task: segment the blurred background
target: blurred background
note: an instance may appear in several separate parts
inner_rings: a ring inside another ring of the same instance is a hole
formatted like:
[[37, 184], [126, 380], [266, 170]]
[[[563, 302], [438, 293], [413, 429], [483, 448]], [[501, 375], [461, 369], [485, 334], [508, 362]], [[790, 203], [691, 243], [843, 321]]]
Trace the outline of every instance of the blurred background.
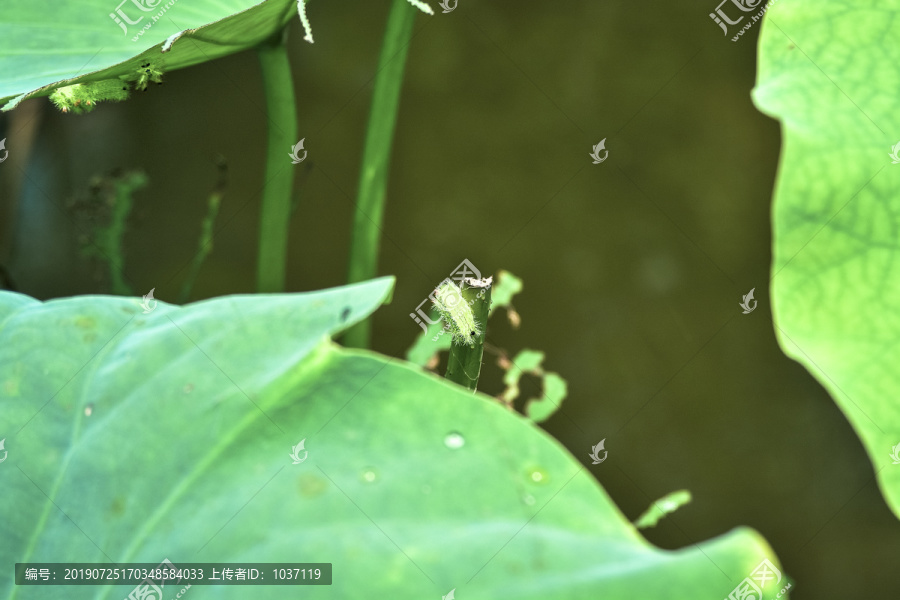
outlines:
[[[882, 499], [861, 443], [831, 399], [802, 367], [783, 356], [774, 337], [769, 299], [771, 246], [770, 205], [780, 145], [779, 126], [752, 105], [758, 24], [733, 43], [709, 17], [717, 1], [631, 3], [578, 0], [543, 3], [460, 0], [453, 13], [416, 16], [394, 147], [378, 272], [398, 278], [393, 301], [374, 316], [373, 348], [400, 357], [420, 330], [408, 314], [466, 257], [486, 276], [505, 269], [524, 279], [525, 290], [513, 300], [523, 324], [514, 330], [499, 312], [489, 325], [488, 343], [512, 355], [526, 347], [546, 352], [544, 367], [569, 381], [569, 397], [544, 428], [589, 468], [627, 517], [633, 520], [660, 496], [685, 487], [694, 501], [643, 534], [661, 548], [678, 549], [746, 524], [765, 535], [795, 583], [792, 598], [899, 597], [896, 557], [900, 554], [900, 525]], [[207, 198], [218, 182], [217, 156], [227, 160], [228, 176], [211, 252], [194, 285], [191, 300], [254, 291], [259, 208], [264, 169], [265, 113], [256, 54], [247, 52], [164, 76], [165, 82], [123, 103], [104, 103], [88, 115], [61, 114], [44, 98], [29, 100], [0, 120], [10, 158], [0, 168], [0, 258], [7, 286], [40, 299], [111, 292], [111, 281], [78, 251], [90, 224], [71, 205], [91, 193], [92, 178], [121, 169], [143, 169], [149, 185], [137, 193], [124, 240], [126, 280], [135, 292], [174, 303], [197, 248]], [[298, 105], [299, 131], [309, 156], [301, 165], [284, 164], [296, 172], [287, 291], [315, 290], [345, 283], [352, 212], [375, 68], [389, 3], [348, 0], [340, 3], [314, 2], [308, 7], [316, 44], [303, 43], [299, 21], [291, 25], [290, 44]], [[488, 354], [480, 390], [496, 396], [503, 389], [495, 355]], [[590, 447], [605, 437], [608, 461], [591, 466]], [[595, 166], [587, 154], [604, 137], [609, 158]], [[759, 305], [746, 316], [738, 305], [752, 287]], [[538, 394], [539, 380], [525, 377], [524, 396]]]

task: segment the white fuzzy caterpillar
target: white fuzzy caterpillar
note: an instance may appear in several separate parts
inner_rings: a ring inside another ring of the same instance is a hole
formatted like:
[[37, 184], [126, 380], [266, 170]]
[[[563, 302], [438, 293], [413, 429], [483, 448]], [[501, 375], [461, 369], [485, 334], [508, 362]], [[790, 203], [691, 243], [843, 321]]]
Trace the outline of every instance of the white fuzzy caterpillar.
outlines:
[[452, 335], [454, 343], [462, 345], [474, 346], [478, 337], [482, 332], [481, 326], [475, 317], [471, 304], [463, 298], [460, 288], [449, 278], [443, 281], [435, 290], [431, 296], [434, 305], [445, 322], [445, 327]]
[[[304, 40], [313, 43], [313, 38], [310, 24], [306, 12], [306, 5], [309, 0], [298, 0], [297, 5], [299, 17], [305, 33]], [[427, 14], [432, 15], [434, 14], [430, 6], [420, 0], [406, 0], [412, 5]]]

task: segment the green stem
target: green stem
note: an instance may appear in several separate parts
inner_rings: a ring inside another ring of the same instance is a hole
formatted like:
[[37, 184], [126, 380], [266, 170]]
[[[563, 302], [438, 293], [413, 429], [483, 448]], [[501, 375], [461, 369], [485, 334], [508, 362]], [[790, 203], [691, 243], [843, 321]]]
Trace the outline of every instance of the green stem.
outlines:
[[[376, 276], [380, 234], [382, 226], [391, 149], [399, 105], [401, 88], [416, 10], [405, 0], [393, 0], [378, 63], [361, 167], [351, 242], [348, 275], [348, 283], [354, 283], [370, 279]], [[344, 344], [351, 347], [368, 348], [370, 339], [370, 320], [364, 320], [348, 330], [343, 339]]]
[[127, 227], [127, 220], [132, 210], [134, 193], [147, 186], [147, 176], [141, 171], [129, 171], [119, 177], [111, 178], [110, 183], [113, 209], [109, 226], [98, 231], [99, 256], [106, 260], [108, 264], [112, 294], [126, 296], [134, 295], [131, 287], [126, 281], [124, 275], [125, 260], [123, 240]]
[[257, 274], [257, 290], [261, 293], [276, 293], [284, 291], [288, 234], [291, 206], [291, 193], [294, 173], [288, 158], [291, 149], [297, 142], [297, 124], [293, 83], [284, 35], [280, 34], [275, 38], [257, 48], [260, 63], [267, 113], [267, 148], [265, 178], [260, 219], [260, 232]]
[[201, 224], [201, 233], [197, 252], [194, 257], [178, 298], [178, 303], [183, 304], [188, 301], [193, 285], [206, 258], [213, 249], [213, 229], [223, 195], [226, 186], [227, 168], [224, 158], [220, 157], [218, 161], [219, 175], [219, 180], [216, 187], [208, 198], [207, 213]]
[[455, 343], [451, 345], [447, 371], [445, 378], [473, 391], [477, 389], [483, 357], [483, 349], [491, 300], [492, 277], [485, 279], [465, 279], [461, 286], [461, 293], [463, 300], [471, 304], [476, 321], [481, 325], [481, 330], [473, 346]]

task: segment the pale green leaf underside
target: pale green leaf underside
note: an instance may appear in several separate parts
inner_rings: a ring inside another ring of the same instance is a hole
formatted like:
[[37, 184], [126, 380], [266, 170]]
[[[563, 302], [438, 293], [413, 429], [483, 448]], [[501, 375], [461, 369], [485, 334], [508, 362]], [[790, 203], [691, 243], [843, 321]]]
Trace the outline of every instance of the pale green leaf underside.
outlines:
[[[0, 596], [18, 599], [117, 599], [127, 595], [128, 587], [16, 587], [11, 584], [12, 563], [26, 561], [215, 562], [333, 562], [334, 584], [313, 594], [323, 598], [389, 597], [401, 599], [438, 598], [455, 588], [459, 599], [670, 599], [723, 598], [765, 558], [776, 558], [759, 534], [744, 528], [676, 552], [653, 549], [621, 514], [590, 473], [550, 436], [484, 395], [474, 395], [406, 363], [369, 352], [340, 350], [326, 338], [367, 315], [387, 297], [391, 281], [379, 280], [355, 286], [304, 294], [227, 297], [179, 307], [163, 304], [144, 316], [136, 299], [95, 296], [39, 302], [15, 293], [0, 292], [0, 406], [10, 458], [0, 465], [0, 565]], [[194, 586], [189, 593], [198, 598], [236, 599], [250, 597], [244, 587]], [[279, 599], [307, 591], [256, 586], [252, 598]], [[288, 454], [303, 439], [308, 459], [295, 465]], [[464, 445], [446, 443], [451, 432], [461, 434]]]
[[[146, 60], [165, 73], [218, 58], [255, 46], [281, 29], [297, 12], [296, 0], [179, 0], [165, 9], [170, 0], [159, 3], [152, 12], [143, 12], [130, 0], [86, 0], [48, 4], [31, 0], [3, 0], [0, 22], [0, 107], [15, 97], [45, 96], [59, 86], [132, 76]], [[189, 29], [198, 29], [177, 40], [167, 52], [161, 52], [162, 45], [170, 36]], [[110, 17], [120, 8], [130, 21], [141, 20], [133, 26], [124, 21], [127, 33]], [[136, 33], [165, 8], [164, 14], [134, 42]]]
[[896, 0], [859, 2], [794, 0], [778, 2], [769, 10], [761, 32], [759, 74], [753, 97], [759, 109], [781, 121], [784, 141], [773, 209], [774, 241], [771, 294], [777, 335], [784, 352], [804, 365], [831, 394], [864, 443], [874, 467], [882, 491], [894, 513], [900, 517], [900, 467], [891, 460], [892, 447], [900, 442], [900, 239], [900, 164], [893, 164], [888, 154], [900, 138], [900, 114], [897, 110], [897, 91], [900, 87], [900, 3]]

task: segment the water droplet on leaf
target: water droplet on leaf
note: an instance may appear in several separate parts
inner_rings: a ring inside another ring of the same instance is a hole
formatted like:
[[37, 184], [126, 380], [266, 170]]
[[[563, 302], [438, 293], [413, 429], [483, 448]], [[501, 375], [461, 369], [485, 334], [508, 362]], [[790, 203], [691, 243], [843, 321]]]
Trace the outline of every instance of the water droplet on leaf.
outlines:
[[444, 438], [444, 442], [445, 446], [451, 449], [458, 449], [465, 445], [465, 441], [464, 437], [460, 434], [456, 432], [451, 432]]
[[538, 467], [530, 470], [530, 477], [533, 482], [538, 483], [546, 483], [548, 478], [548, 473], [542, 468]]

